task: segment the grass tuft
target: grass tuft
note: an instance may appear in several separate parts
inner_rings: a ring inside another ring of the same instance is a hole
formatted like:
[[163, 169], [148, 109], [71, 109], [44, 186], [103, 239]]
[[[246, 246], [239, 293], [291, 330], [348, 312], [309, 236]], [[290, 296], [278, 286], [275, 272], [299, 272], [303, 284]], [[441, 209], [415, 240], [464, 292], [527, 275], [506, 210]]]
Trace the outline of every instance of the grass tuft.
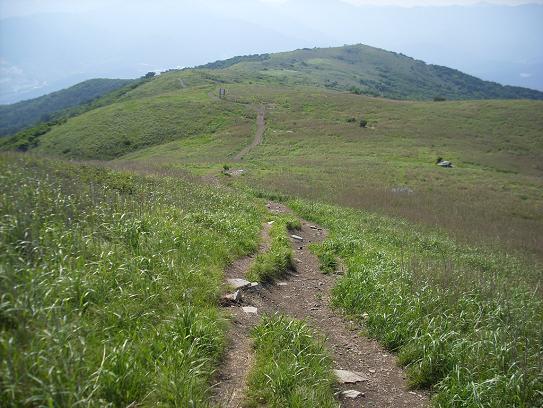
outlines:
[[301, 228], [300, 221], [291, 216], [286, 215], [274, 216], [274, 223], [271, 225], [269, 233], [271, 242], [269, 249], [265, 252], [258, 254], [247, 275], [250, 280], [257, 282], [271, 282], [284, 276], [290, 270], [294, 269], [292, 250], [288, 236], [288, 231]]
[[331, 367], [331, 361], [324, 348], [323, 342], [315, 338], [311, 330], [305, 322], [279, 315], [263, 317], [261, 323], [254, 329], [252, 334], [255, 343], [256, 361], [249, 376], [248, 385], [248, 407], [255, 407], [260, 406], [302, 408], [309, 407], [339, 407], [334, 398], [333, 389], [335, 381]]

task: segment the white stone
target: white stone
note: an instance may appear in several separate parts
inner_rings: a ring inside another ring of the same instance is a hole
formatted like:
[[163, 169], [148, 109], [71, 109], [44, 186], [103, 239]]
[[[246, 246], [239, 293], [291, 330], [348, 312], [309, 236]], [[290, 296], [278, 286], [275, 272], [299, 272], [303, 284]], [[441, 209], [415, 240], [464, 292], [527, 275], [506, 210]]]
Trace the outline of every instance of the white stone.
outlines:
[[245, 288], [251, 285], [251, 282], [250, 282], [246, 280], [237, 278], [232, 278], [234, 279], [227, 279], [227, 283], [231, 286], [236, 290]]
[[224, 295], [222, 298], [222, 302], [225, 303], [235, 303], [241, 300], [241, 295], [239, 290], [238, 290], [233, 293]]
[[304, 240], [303, 237], [301, 237], [297, 235], [291, 235], [292, 238], [299, 241], [303, 241]]
[[363, 393], [355, 390], [347, 390], [341, 392], [341, 395], [347, 398], [354, 399], [358, 398], [359, 396], [363, 395]]
[[256, 316], [258, 308], [250, 306], [241, 307], [243, 308], [241, 309], [247, 314], [255, 314]]
[[361, 373], [358, 372], [354, 372], [346, 370], [334, 370], [334, 372], [337, 378], [340, 383], [354, 383], [366, 381], [369, 381], [368, 377], [367, 377]]

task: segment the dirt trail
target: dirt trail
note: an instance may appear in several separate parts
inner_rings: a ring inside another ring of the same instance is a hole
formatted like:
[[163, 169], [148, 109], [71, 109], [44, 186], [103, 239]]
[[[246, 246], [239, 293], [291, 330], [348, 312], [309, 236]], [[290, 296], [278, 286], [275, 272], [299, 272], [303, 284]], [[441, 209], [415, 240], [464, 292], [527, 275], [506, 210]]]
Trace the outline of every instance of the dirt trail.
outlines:
[[263, 137], [265, 130], [265, 106], [259, 106], [257, 112], [257, 118], [256, 122], [257, 128], [254, 139], [250, 145], [246, 147], [241, 151], [234, 157], [234, 161], [239, 161], [243, 159], [249, 152], [262, 143]]
[[[271, 285], [262, 287], [258, 290], [243, 292], [242, 306], [250, 305], [258, 308], [258, 315], [248, 315], [238, 305], [228, 308], [233, 317], [230, 333], [230, 344], [225, 362], [218, 379], [219, 383], [216, 388], [217, 402], [226, 408], [238, 408], [243, 400], [245, 379], [252, 361], [252, 351], [249, 337], [250, 329], [258, 323], [260, 315], [264, 313], [272, 314], [278, 312], [300, 319], [305, 319], [315, 331], [325, 336], [327, 348], [334, 362], [334, 368], [358, 372], [369, 379], [355, 384], [338, 385], [338, 391], [356, 390], [364, 394], [355, 399], [340, 397], [341, 407], [423, 407], [428, 405], [428, 397], [424, 393], [408, 391], [403, 371], [397, 366], [395, 357], [384, 349], [376, 342], [358, 334], [356, 324], [346, 321], [330, 307], [330, 292], [337, 277], [333, 275], [324, 275], [320, 272], [318, 259], [307, 248], [308, 244], [322, 241], [327, 234], [319, 227], [302, 220], [302, 229], [295, 234], [304, 238], [303, 242], [291, 240], [294, 253], [296, 271], [284, 279], [281, 285]], [[227, 278], [242, 278], [252, 262], [252, 256], [238, 261], [226, 271]], [[270, 203], [267, 208], [272, 212], [291, 212], [281, 204]], [[263, 244], [260, 250], [266, 250], [269, 240], [266, 225], [263, 232]]]
[[[216, 384], [213, 390], [214, 401], [224, 408], [241, 408], [245, 391], [247, 375], [252, 365], [253, 357], [250, 339], [250, 330], [257, 322], [256, 318], [252, 318], [243, 311], [240, 306], [246, 303], [242, 299], [252, 296], [244, 291], [240, 305], [229, 308], [231, 319], [231, 324], [227, 334], [228, 342], [224, 360], [221, 369], [217, 374]], [[225, 272], [225, 278], [244, 278], [256, 255], [250, 255], [234, 262]], [[258, 253], [264, 252], [269, 249], [270, 241], [269, 233], [270, 225], [264, 224], [261, 235], [261, 241]]]

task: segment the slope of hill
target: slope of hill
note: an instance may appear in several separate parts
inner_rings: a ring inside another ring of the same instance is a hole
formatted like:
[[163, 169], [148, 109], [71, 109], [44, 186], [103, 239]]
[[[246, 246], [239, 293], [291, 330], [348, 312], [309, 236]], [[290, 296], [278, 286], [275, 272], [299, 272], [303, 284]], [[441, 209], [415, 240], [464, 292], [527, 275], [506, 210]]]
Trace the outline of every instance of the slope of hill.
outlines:
[[404, 55], [364, 45], [355, 45], [332, 48], [303, 49], [290, 52], [237, 57], [224, 61], [219, 61], [200, 67], [215, 69], [229, 68], [265, 78], [272, 78], [280, 83], [317, 85], [340, 90], [349, 90], [353, 92], [398, 99], [414, 99], [425, 100], [441, 97], [449, 99], [543, 99], [543, 92], [519, 87], [505, 86], [492, 82], [484, 81], [456, 70], [441, 66], [427, 64]]
[[24, 128], [32, 125], [38, 122], [50, 120], [53, 115], [68, 108], [72, 108], [82, 104], [90, 102], [112, 91], [129, 84], [132, 80], [116, 79], [103, 79], [93, 79], [79, 83], [69, 88], [33, 99], [24, 101], [9, 105], [0, 105], [0, 136], [12, 134]]

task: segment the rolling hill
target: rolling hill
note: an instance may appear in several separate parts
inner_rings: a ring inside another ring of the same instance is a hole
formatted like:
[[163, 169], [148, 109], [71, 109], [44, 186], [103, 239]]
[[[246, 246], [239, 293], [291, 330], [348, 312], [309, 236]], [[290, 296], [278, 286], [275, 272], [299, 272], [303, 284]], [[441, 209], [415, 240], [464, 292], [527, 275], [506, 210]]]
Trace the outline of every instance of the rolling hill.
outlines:
[[246, 76], [256, 75], [260, 78], [268, 78], [283, 84], [300, 84], [322, 86], [339, 90], [347, 90], [370, 95], [398, 99], [410, 99], [427, 100], [439, 97], [450, 99], [543, 99], [543, 92], [519, 87], [505, 86], [492, 82], [484, 81], [456, 70], [441, 66], [427, 64], [404, 55], [364, 45], [355, 45], [332, 48], [303, 49], [290, 52], [237, 57], [224, 61], [219, 61], [202, 66], [201, 68], [220, 69], [229, 68], [234, 71], [242, 72]]
[[[541, 217], [542, 153], [543, 102], [526, 100], [403, 101], [355, 94], [347, 90], [355, 71], [369, 78], [379, 71], [368, 68], [387, 65], [410, 75], [417, 65], [431, 71], [437, 69], [403, 56], [364, 46], [294, 51], [290, 53], [241, 57], [195, 69], [172, 70], [128, 90], [119, 98], [52, 126], [41, 125], [5, 140], [1, 147], [73, 159], [111, 160], [137, 167], [189, 169], [200, 175], [217, 174], [225, 163], [235, 162], [234, 158], [253, 138], [257, 107], [262, 105], [266, 111], [266, 130], [263, 144], [249, 154], [239, 166], [247, 171], [243, 181], [255, 188], [265, 187], [279, 192], [397, 215], [430, 225], [439, 225], [467, 239], [498, 241], [508, 246], [542, 256], [543, 221]], [[409, 83], [406, 76], [393, 74], [400, 94], [407, 95], [418, 89], [429, 89], [428, 96], [437, 93], [433, 75], [426, 75], [426, 88]], [[448, 173], [436, 172], [434, 164], [437, 156], [452, 160], [458, 168]], [[405, 195], [390, 192], [403, 186], [417, 193]], [[227, 98], [220, 100], [218, 96], [218, 87], [227, 88]], [[489, 211], [486, 202], [493, 200], [503, 203]], [[467, 88], [457, 87], [454, 95], [469, 94]], [[367, 129], [357, 126], [361, 118], [368, 121]], [[466, 231], [468, 225], [477, 225], [477, 233]], [[337, 82], [334, 87], [326, 86], [328, 78]], [[299, 70], [288, 68], [295, 61]], [[477, 80], [483, 86], [498, 86]]]
[[133, 80], [117, 79], [104, 79], [100, 78], [85, 81], [66, 89], [33, 99], [28, 100], [9, 105], [0, 105], [0, 136], [3, 136], [15, 133], [38, 122], [45, 122], [51, 119], [57, 113], [66, 109], [75, 107], [92, 101], [112, 91], [120, 88], [128, 84]]

